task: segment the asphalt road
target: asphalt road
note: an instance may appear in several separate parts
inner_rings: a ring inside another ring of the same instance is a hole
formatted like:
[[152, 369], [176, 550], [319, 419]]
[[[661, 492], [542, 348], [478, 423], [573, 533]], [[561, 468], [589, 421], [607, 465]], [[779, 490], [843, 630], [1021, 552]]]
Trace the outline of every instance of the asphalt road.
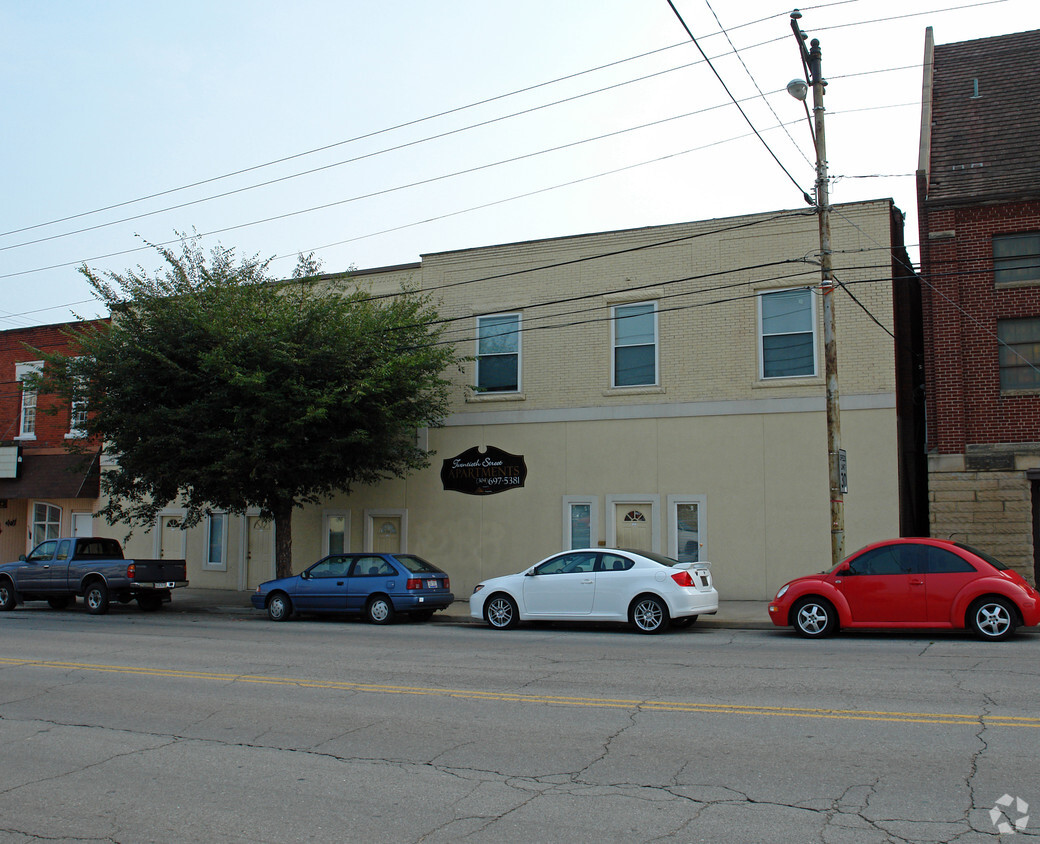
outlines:
[[[1040, 837], [1040, 633], [1029, 629], [1008, 643], [981, 643], [964, 634], [851, 633], [823, 642], [806, 642], [785, 631], [694, 628], [651, 638], [610, 626], [526, 627], [506, 632], [444, 621], [376, 627], [354, 621], [304, 620], [275, 625], [258, 613], [143, 613], [118, 607], [106, 617], [22, 607], [0, 616], [0, 842], [300, 841], [494, 842], [924, 842], [1029, 841]], [[1018, 833], [998, 835], [997, 824], [1015, 825]]]

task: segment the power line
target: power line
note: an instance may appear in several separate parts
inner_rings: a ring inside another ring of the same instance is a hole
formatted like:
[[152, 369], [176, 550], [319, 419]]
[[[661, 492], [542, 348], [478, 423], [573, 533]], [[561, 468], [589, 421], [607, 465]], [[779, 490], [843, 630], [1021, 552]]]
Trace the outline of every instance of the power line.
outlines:
[[[257, 189], [414, 146], [545, 109], [692, 67], [700, 62], [684, 64], [501, 116], [318, 167], [201, 198], [95, 225], [1, 247], [0, 252], [84, 233]], [[0, 233], [2, 237], [96, 214], [211, 183], [398, 130], [557, 83], [669, 50], [682, 45], [677, 44], [633, 56], [590, 69], [417, 119], [303, 152], [200, 181], [51, 221]], [[778, 117], [751, 74], [726, 30], [722, 29], [718, 34], [725, 35], [733, 52], [740, 60], [774, 115]], [[735, 29], [752, 24], [740, 24]], [[764, 18], [754, 23], [771, 19]]]
[[410, 120], [315, 148], [194, 182], [95, 209], [0, 233], [2, 237], [84, 217], [172, 194], [269, 167], [427, 122], [474, 108], [613, 67], [683, 46], [684, 42], [675, 44], [649, 51], [554, 79], [515, 90], [461, 106], [451, 108], [423, 117]]
[[813, 202], [809, 195], [798, 183], [765, 141], [730, 90], [706, 54], [674, 5], [671, 0], [666, 0], [687, 33], [730, 98], [752, 130], [772, 157], [795, 186], [802, 194], [808, 204], [813, 205]]
[[751, 80], [763, 101], [764, 101], [778, 123], [782, 128], [794, 147], [801, 153], [806, 162], [811, 167], [815, 166], [814, 162], [809, 159], [790, 133], [766, 96], [748, 67], [740, 51], [736, 46], [711, 5], [710, 0], [704, 0], [721, 31], [725, 36], [734, 54], [740, 62], [746, 73]]
[[[649, 127], [661, 123], [692, 116], [723, 106], [713, 106], [708, 109], [688, 113], [594, 137], [547, 149], [477, 166], [454, 172], [321, 205], [199, 233], [199, 237], [207, 237], [235, 230], [343, 205], [361, 200], [443, 180], [457, 176], [470, 174], [505, 164], [532, 158], [536, 156], [571, 148], [602, 139]], [[135, 248], [48, 266], [1, 274], [0, 279], [16, 277], [49, 270], [81, 265], [86, 263], [145, 251], [151, 247], [143, 246]], [[609, 175], [638, 166], [653, 163], [748, 137], [742, 135], [659, 157], [622, 168], [616, 168], [602, 175]], [[154, 244], [158, 246], [165, 246], [177, 243], [179, 238]], [[568, 181], [565, 186], [589, 179]], [[299, 251], [312, 252], [313, 247]]]

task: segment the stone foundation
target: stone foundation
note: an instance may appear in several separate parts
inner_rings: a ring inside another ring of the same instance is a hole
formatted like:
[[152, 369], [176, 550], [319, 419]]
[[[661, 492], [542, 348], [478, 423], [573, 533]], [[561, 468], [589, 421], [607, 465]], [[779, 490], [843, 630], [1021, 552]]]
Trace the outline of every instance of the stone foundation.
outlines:
[[930, 533], [932, 537], [956, 540], [990, 553], [1034, 583], [1031, 483], [1026, 473], [1034, 460], [1006, 454], [1001, 460], [990, 446], [986, 454], [950, 455], [932, 455], [929, 459], [929, 511]]

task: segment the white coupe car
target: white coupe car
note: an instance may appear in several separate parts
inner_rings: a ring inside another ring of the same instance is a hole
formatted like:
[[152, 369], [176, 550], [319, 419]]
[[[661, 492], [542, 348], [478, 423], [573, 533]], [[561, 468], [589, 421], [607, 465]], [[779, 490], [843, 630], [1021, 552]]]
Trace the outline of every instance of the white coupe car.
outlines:
[[554, 555], [519, 573], [485, 580], [476, 586], [470, 598], [471, 617], [484, 619], [493, 629], [510, 629], [522, 620], [616, 621], [630, 623], [641, 633], [660, 633], [672, 625], [685, 627], [702, 614], [715, 614], [718, 609], [718, 594], [713, 585], [709, 562], [683, 563], [654, 553], [602, 548], [591, 548], [568, 551]]

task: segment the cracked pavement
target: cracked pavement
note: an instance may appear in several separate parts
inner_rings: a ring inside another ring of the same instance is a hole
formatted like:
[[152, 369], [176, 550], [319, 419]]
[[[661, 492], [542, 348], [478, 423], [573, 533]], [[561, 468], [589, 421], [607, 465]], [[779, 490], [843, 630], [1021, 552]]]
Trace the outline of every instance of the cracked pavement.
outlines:
[[[982, 643], [957, 634], [850, 634], [825, 642], [805, 642], [781, 630], [717, 631], [693, 628], [654, 638], [596, 626], [528, 628], [502, 633], [471, 626], [401, 624], [382, 629], [355, 622], [305, 621], [280, 625], [229, 617], [108, 617], [20, 609], [0, 617], [0, 842], [342, 841], [363, 839], [403, 842], [520, 841], [849, 842], [1026, 842], [1040, 838], [1040, 719], [1037, 715], [1040, 633], [1028, 630], [1007, 644]], [[1014, 836], [997, 834], [989, 811], [1004, 793], [1022, 797], [1038, 818]]]

